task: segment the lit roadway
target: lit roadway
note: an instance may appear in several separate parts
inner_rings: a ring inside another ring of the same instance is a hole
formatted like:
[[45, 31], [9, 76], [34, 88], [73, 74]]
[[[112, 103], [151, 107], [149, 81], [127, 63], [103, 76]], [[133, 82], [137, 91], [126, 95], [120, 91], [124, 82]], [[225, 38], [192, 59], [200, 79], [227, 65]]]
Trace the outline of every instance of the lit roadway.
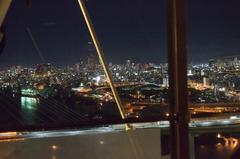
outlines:
[[[160, 134], [168, 134], [169, 121], [161, 121], [159, 122], [132, 124], [135, 129], [128, 131], [125, 130], [125, 125], [111, 125], [103, 127], [91, 128], [87, 129], [54, 131], [24, 132], [12, 132], [0, 133], [0, 158], [11, 159], [17, 158], [20, 159], [40, 159], [44, 158], [59, 159], [75, 159], [80, 157], [82, 159], [90, 159], [94, 158], [99, 159], [123, 159], [142, 159], [146, 158], [157, 159], [162, 155], [160, 150], [162, 146]], [[207, 133], [216, 133], [218, 138], [222, 138], [227, 141], [225, 148], [234, 150], [238, 146], [239, 140], [234, 138], [227, 138], [220, 134], [224, 132], [240, 132], [240, 117], [236, 116], [227, 117], [206, 119], [195, 119], [189, 124], [190, 130], [190, 144], [192, 149], [194, 146], [194, 134]], [[190, 151], [190, 155], [194, 157], [194, 151]], [[163, 159], [168, 159], [168, 157], [164, 155]]]
[[[133, 130], [126, 131], [126, 127], [124, 124], [118, 125], [111, 125], [102, 127], [88, 128], [89, 129], [50, 131], [26, 132], [10, 132], [0, 133], [0, 157], [11, 158], [7, 156], [20, 159], [30, 159], [34, 158], [39, 159], [45, 158], [60, 159], [66, 158], [73, 159], [77, 158], [90, 159], [94, 158], [99, 159], [120, 159], [124, 158], [129, 159], [135, 158], [136, 159], [141, 159], [146, 158], [157, 159], [162, 155], [160, 150], [162, 146], [161, 143], [160, 134], [169, 134], [169, 121], [160, 121], [158, 122], [132, 124]], [[189, 125], [190, 129], [189, 141], [191, 146], [189, 147], [194, 147], [194, 136], [201, 134], [215, 133], [217, 138], [221, 138], [225, 140], [225, 145], [219, 145], [219, 146], [233, 150], [237, 149], [239, 142], [239, 140], [235, 138], [227, 138], [221, 134], [228, 133], [240, 132], [240, 116], [231, 116], [229, 117], [222, 117], [193, 119]], [[191, 150], [189, 155], [194, 156], [194, 151]], [[164, 156], [167, 159], [170, 157]]]
[[[103, 133], [118, 132], [125, 131], [125, 124], [120, 124], [118, 125], [112, 125], [101, 127], [92, 128], [75, 130], [67, 130], [49, 131], [27, 132], [14, 132], [0, 133], [0, 143], [2, 139], [3, 140], [8, 139], [17, 140], [29, 138], [42, 138], [55, 137], [72, 136], [84, 134], [86, 135]], [[233, 116], [228, 116], [204, 118], [199, 118], [191, 119], [191, 121], [189, 124], [190, 133], [192, 134], [211, 133], [234, 132], [240, 132], [240, 116], [235, 115]], [[169, 126], [169, 122], [167, 121], [158, 121], [160, 122], [140, 123], [130, 124], [132, 125], [134, 129], [142, 129], [157, 128], [161, 129], [163, 133], [169, 132], [168, 131]]]
[[[121, 87], [138, 86], [144, 85], [149, 83], [143, 82], [122, 82], [120, 83], [114, 83], [114, 85], [116, 88]], [[105, 86], [100, 86], [97, 88], [95, 89], [98, 90], [110, 88], [108, 85], [103, 85]]]

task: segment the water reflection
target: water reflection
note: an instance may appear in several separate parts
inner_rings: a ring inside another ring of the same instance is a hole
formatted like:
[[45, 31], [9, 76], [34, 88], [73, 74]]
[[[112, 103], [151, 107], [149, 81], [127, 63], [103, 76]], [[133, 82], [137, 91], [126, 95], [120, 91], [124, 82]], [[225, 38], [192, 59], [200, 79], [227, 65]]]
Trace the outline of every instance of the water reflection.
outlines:
[[240, 137], [238, 133], [234, 134], [217, 134], [214, 138], [213, 134], [208, 134], [202, 135], [195, 137], [195, 153], [196, 159], [235, 159], [237, 156], [237, 159], [239, 159], [240, 158], [239, 151], [240, 153], [239, 145], [239, 141]]
[[37, 109], [39, 103], [39, 99], [38, 98], [26, 97], [21, 97], [21, 115], [24, 122], [24, 123], [29, 124], [33, 124], [35, 121], [35, 113]]
[[21, 108], [23, 109], [36, 110], [37, 108], [38, 103], [39, 105], [39, 99], [30, 97], [21, 97]]

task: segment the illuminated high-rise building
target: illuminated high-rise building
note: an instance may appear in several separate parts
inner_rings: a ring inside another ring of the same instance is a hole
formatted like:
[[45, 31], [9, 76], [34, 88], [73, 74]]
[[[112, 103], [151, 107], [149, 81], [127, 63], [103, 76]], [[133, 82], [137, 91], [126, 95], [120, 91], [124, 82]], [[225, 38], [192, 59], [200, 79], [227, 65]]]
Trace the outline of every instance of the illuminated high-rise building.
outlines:
[[83, 69], [83, 61], [79, 60], [79, 62], [75, 64], [75, 67], [74, 68], [76, 73], [80, 73]]
[[51, 65], [47, 64], [38, 64], [36, 68], [35, 73], [37, 75], [43, 76], [44, 75], [48, 75], [49, 69]]
[[206, 87], [210, 85], [209, 80], [210, 79], [206, 76], [203, 76], [203, 86]]
[[80, 73], [80, 63], [76, 63], [75, 66], [75, 71], [78, 73]]
[[96, 61], [96, 57], [92, 54], [88, 57], [87, 66], [88, 70], [95, 70], [96, 68], [96, 64], [97, 66]]
[[131, 61], [129, 60], [126, 61], [126, 66], [129, 67], [130, 67], [131, 63]]

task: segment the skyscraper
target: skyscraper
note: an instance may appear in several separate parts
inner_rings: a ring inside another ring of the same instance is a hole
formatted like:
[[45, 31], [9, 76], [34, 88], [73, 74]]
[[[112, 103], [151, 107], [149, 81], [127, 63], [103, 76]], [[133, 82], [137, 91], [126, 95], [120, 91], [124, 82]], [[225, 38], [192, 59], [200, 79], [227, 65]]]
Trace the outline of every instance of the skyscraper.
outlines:
[[93, 54], [89, 54], [91, 55], [89, 56], [87, 62], [87, 66], [88, 70], [95, 70], [96, 68], [96, 64], [97, 66], [96, 62], [96, 58]]

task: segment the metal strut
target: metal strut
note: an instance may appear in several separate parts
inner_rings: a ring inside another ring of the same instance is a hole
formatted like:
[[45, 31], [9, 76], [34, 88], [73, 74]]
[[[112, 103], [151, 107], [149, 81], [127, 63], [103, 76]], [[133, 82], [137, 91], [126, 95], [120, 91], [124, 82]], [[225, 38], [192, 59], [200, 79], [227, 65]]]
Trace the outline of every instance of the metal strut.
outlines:
[[123, 106], [117, 91], [114, 85], [112, 76], [111, 75], [111, 74], [105, 59], [103, 50], [102, 49], [96, 33], [94, 28], [90, 17], [85, 4], [84, 0], [78, 0], [82, 13], [86, 22], [87, 26], [92, 38], [94, 44], [99, 58], [99, 60], [103, 68], [109, 84], [113, 94], [118, 107], [118, 109], [123, 120], [124, 119], [126, 118], [126, 113]]

